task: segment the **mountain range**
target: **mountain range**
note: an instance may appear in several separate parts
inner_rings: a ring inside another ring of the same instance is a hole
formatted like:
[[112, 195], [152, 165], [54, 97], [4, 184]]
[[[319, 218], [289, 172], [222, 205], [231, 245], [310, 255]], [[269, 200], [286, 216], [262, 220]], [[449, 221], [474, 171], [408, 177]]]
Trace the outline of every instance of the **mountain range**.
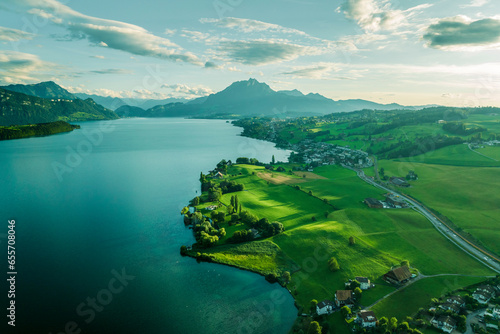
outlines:
[[28, 85], [12, 85], [0, 87], [0, 112], [0, 125], [11, 124], [23, 124], [61, 120], [73, 121], [78, 120], [111, 119], [122, 117], [247, 117], [254, 116], [277, 117], [289, 117], [321, 115], [338, 112], [347, 112], [365, 109], [387, 110], [404, 109], [421, 109], [428, 106], [407, 107], [395, 103], [389, 104], [381, 104], [374, 102], [360, 99], [340, 100], [336, 101], [315, 93], [304, 94], [298, 90], [288, 90], [276, 91], [270, 88], [268, 84], [252, 79], [235, 82], [220, 92], [188, 101], [184, 99], [151, 100], [133, 99], [125, 99], [82, 94], [73, 94], [51, 81]]

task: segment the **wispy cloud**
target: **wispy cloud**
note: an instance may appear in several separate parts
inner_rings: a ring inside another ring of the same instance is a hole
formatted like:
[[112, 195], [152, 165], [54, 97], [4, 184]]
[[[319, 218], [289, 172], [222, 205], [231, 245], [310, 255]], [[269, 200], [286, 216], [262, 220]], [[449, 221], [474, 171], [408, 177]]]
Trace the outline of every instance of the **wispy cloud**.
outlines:
[[200, 85], [194, 86], [190, 86], [183, 84], [171, 84], [169, 85], [162, 85], [161, 88], [165, 88], [171, 92], [170, 96], [180, 97], [184, 97], [190, 99], [198, 97], [206, 96], [214, 93], [213, 89]]
[[481, 7], [485, 5], [491, 1], [489, 0], [473, 0], [468, 4], [460, 5], [460, 8], [477, 7]]
[[198, 57], [191, 53], [184, 50], [178, 45], [165, 38], [159, 37], [136, 25], [84, 15], [55, 0], [4, 0], [14, 5], [21, 5], [29, 9], [30, 13], [50, 20], [55, 24], [65, 27], [69, 31], [71, 39], [86, 39], [93, 44], [98, 46], [105, 47], [122, 51], [137, 55], [160, 58], [177, 62], [184, 62], [202, 66], [204, 63]]
[[279, 25], [256, 20], [239, 18], [231, 17], [216, 19], [212, 18], [204, 18], [200, 19], [200, 22], [205, 23], [211, 23], [217, 26], [227, 28], [235, 29], [245, 33], [254, 32], [260, 32], [265, 31], [281, 33], [294, 34], [304, 36], [309, 36], [304, 32], [296, 29], [284, 27]]
[[49, 79], [54, 72], [61, 68], [61, 67], [53, 63], [43, 61], [36, 55], [12, 51], [0, 51], [0, 80], [6, 83], [24, 83]]
[[471, 51], [485, 49], [500, 49], [500, 19], [488, 18], [474, 21], [466, 16], [455, 16], [457, 17], [446, 18], [442, 19], [428, 27], [423, 39], [427, 41], [429, 47], [446, 50], [450, 50]]
[[405, 10], [392, 8], [391, 3], [387, 0], [346, 0], [336, 11], [344, 13], [345, 17], [354, 21], [366, 32], [372, 33], [382, 31], [394, 31], [404, 26], [408, 25], [408, 19], [416, 13], [432, 6], [431, 4], [422, 4]]
[[319, 79], [323, 79], [330, 75], [330, 73], [336, 69], [336, 65], [333, 63], [321, 63], [310, 66], [295, 67], [291, 70], [280, 73], [283, 75], [290, 76], [293, 78], [306, 78]]
[[104, 69], [102, 70], [94, 70], [90, 71], [90, 73], [97, 74], [108, 74], [129, 75], [134, 73], [134, 72], [130, 70], [120, 69]]
[[15, 29], [4, 27], [0, 27], [0, 41], [8, 41], [12, 42], [21, 40], [25, 39], [29, 40], [33, 38], [35, 35], [27, 32]]
[[227, 54], [231, 61], [240, 63], [246, 65], [263, 65], [293, 60], [305, 53], [305, 48], [302, 46], [294, 44], [267, 40], [254, 40], [252, 41], [227, 41], [221, 42], [220, 50]]

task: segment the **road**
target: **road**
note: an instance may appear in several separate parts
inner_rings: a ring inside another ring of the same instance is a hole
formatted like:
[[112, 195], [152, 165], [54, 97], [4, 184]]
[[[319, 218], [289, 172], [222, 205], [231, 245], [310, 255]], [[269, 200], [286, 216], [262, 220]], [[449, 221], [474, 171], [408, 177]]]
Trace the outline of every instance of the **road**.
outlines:
[[427, 208], [413, 199], [405, 195], [399, 193], [387, 187], [376, 182], [365, 175], [363, 171], [344, 165], [342, 167], [355, 171], [358, 177], [370, 184], [387, 192], [404, 199], [410, 207], [421, 214], [430, 221], [439, 232], [463, 251], [494, 271], [500, 274], [500, 259], [498, 259], [493, 255], [482, 250], [458, 234], [437, 217]]

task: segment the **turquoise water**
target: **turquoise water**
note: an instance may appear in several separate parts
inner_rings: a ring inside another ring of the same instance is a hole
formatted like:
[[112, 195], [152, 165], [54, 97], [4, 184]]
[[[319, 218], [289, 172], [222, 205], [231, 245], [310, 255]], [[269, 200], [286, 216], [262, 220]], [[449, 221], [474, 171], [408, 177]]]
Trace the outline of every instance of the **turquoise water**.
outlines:
[[[274, 153], [277, 160], [285, 160], [289, 152], [276, 149], [273, 144], [238, 136], [241, 130], [223, 121], [171, 119], [125, 119], [105, 122], [84, 122], [81, 129], [68, 134], [0, 142], [0, 216], [3, 221], [0, 231], [0, 249], [6, 258], [7, 219], [16, 219], [16, 253], [17, 257], [16, 306], [16, 333], [116, 333], [288, 333], [297, 313], [291, 295], [277, 285], [268, 284], [261, 276], [233, 268], [197, 261], [179, 256], [179, 246], [194, 243], [192, 234], [182, 223], [180, 209], [199, 192], [199, 173], [213, 168], [222, 158], [235, 160], [239, 156], [254, 157], [268, 163]], [[4, 281], [1, 294], [8, 290]]]

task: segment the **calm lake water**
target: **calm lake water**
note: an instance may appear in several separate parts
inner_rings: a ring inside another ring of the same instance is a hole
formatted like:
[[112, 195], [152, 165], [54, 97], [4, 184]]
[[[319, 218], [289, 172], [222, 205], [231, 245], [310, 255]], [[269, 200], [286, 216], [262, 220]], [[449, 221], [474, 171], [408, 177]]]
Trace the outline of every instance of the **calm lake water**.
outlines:
[[[276, 149], [273, 144], [238, 136], [242, 129], [217, 120], [151, 119], [125, 119], [113, 121], [81, 123], [82, 129], [66, 134], [0, 142], [0, 237], [1, 261], [6, 263], [7, 219], [16, 220], [16, 331], [6, 325], [5, 314], [1, 327], [15, 333], [95, 333], [287, 333], [297, 314], [292, 298], [281, 286], [269, 284], [259, 275], [220, 265], [197, 262], [179, 255], [180, 246], [194, 243], [192, 232], [183, 226], [180, 209], [199, 193], [199, 173], [210, 171], [222, 158], [235, 160], [241, 156], [253, 157], [268, 163], [274, 153], [277, 160], [285, 161], [289, 152]], [[8, 291], [3, 279], [1, 295]]]

